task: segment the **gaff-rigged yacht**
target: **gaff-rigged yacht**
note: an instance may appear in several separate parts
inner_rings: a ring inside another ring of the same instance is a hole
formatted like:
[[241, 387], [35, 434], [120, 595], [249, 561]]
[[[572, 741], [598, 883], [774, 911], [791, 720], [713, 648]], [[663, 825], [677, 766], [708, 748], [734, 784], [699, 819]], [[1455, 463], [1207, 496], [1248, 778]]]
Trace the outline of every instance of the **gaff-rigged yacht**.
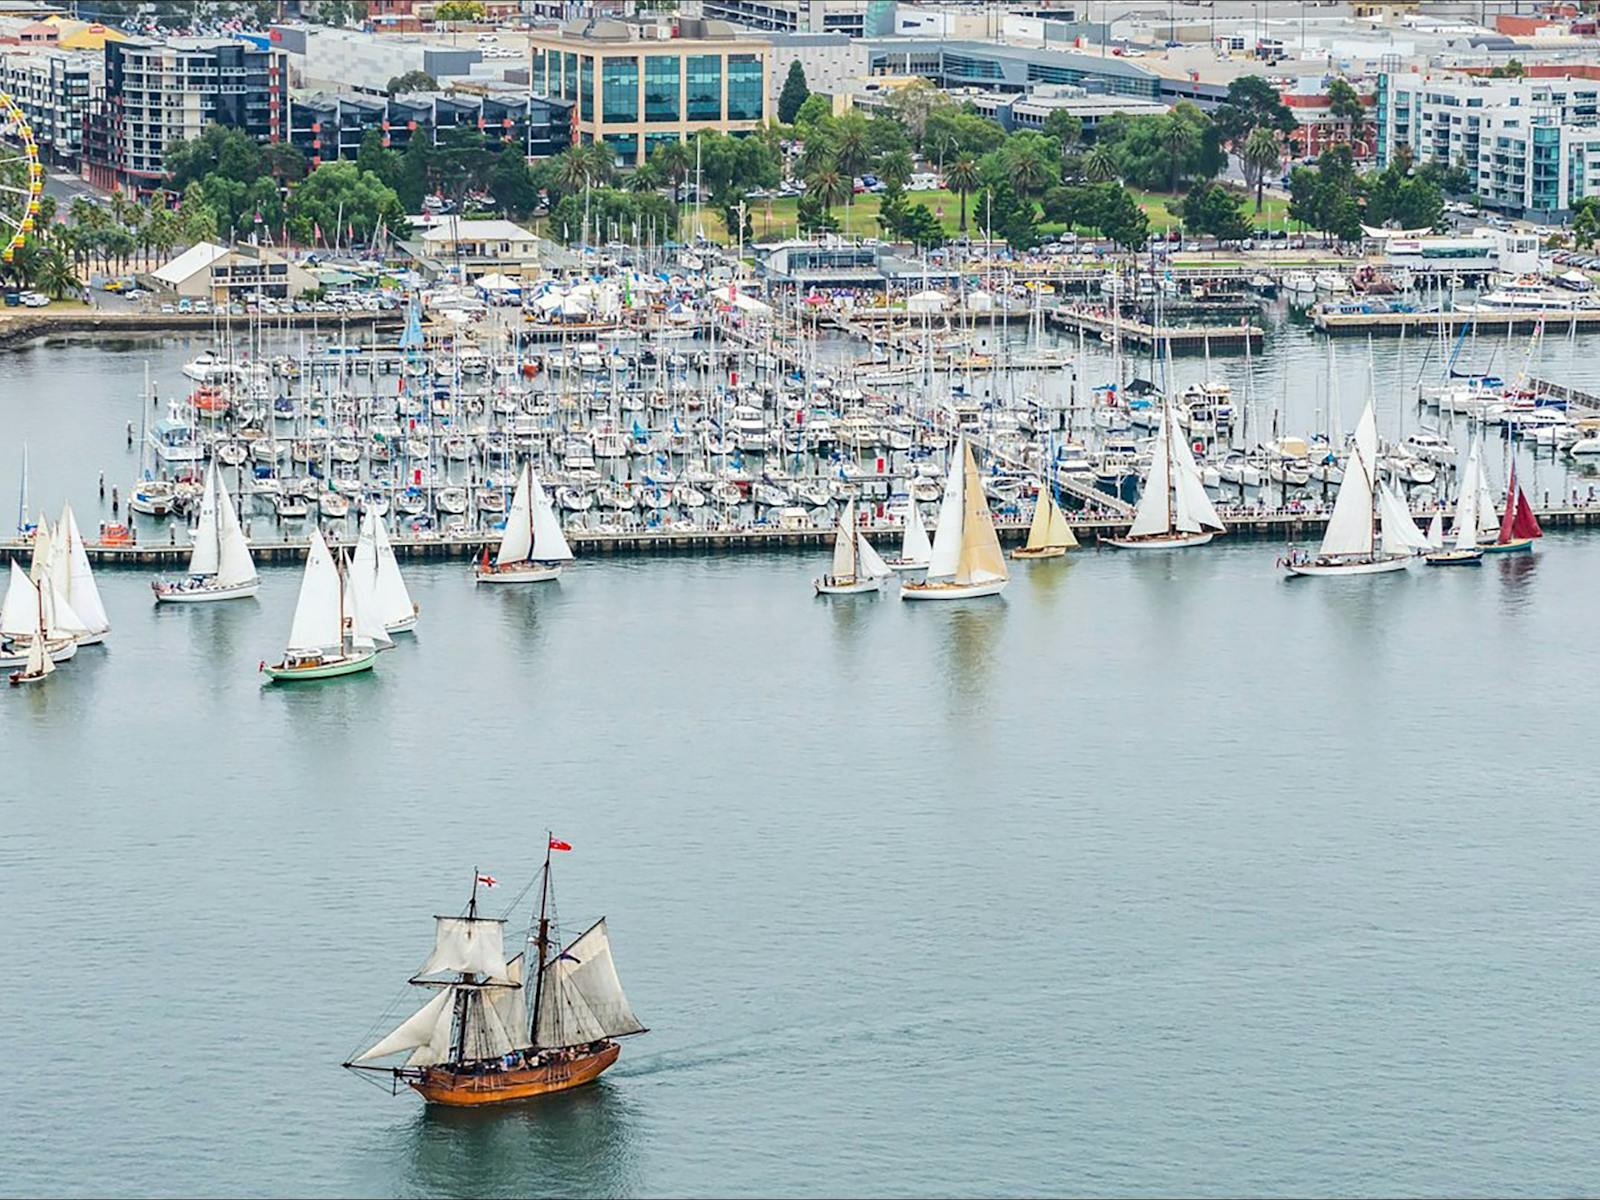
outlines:
[[1381, 544], [1378, 537], [1377, 441], [1373, 408], [1370, 399], [1355, 429], [1353, 445], [1318, 554], [1312, 557], [1293, 551], [1279, 562], [1293, 576], [1350, 576], [1392, 572], [1405, 569], [1412, 560], [1411, 550], [1394, 547], [1390, 538]]
[[1512, 461], [1508, 480], [1506, 509], [1494, 541], [1481, 547], [1487, 553], [1533, 552], [1535, 539], [1542, 538], [1542, 529], [1516, 477], [1515, 460]]
[[1008, 583], [1008, 573], [969, 443], [959, 436], [952, 452], [926, 580], [903, 582], [899, 593], [902, 601], [953, 600], [998, 595]]
[[401, 574], [383, 517], [371, 508], [364, 515], [358, 541], [351, 563], [351, 585], [362, 589], [364, 601], [369, 602], [373, 618], [390, 634], [414, 630], [420, 611], [419, 607], [412, 599]]
[[492, 563], [488, 558], [487, 549], [475, 570], [476, 582], [488, 584], [540, 582], [559, 578], [563, 564], [573, 561], [573, 555], [554, 509], [530, 461], [524, 464], [506, 520], [500, 546]]
[[1170, 398], [1163, 397], [1149, 474], [1146, 478], [1132, 525], [1126, 535], [1102, 539], [1118, 549], [1163, 551], [1204, 545], [1226, 529], [1207, 494], [1196, 462], [1178, 424]]
[[318, 527], [312, 528], [307, 562], [284, 657], [277, 665], [260, 664], [260, 669], [273, 683], [322, 680], [371, 670], [379, 647], [392, 645], [382, 627], [374, 620], [357, 589], [347, 586], [346, 575], [335, 562]]
[[259, 591], [259, 577], [233, 502], [214, 461], [207, 469], [187, 576], [181, 580], [155, 580], [151, 585], [157, 603], [197, 603], [252, 597]]
[[1041, 479], [1036, 504], [1026, 544], [1012, 550], [1011, 557], [1016, 560], [1031, 560], [1064, 556], [1066, 550], [1078, 547], [1078, 542], [1067, 523], [1064, 515], [1051, 494], [1049, 484]]
[[[528, 941], [535, 951], [532, 1004], [528, 1001], [523, 951], [507, 957], [504, 942], [505, 919], [478, 915], [478, 884], [494, 885], [493, 877], [475, 873], [472, 895], [464, 916], [436, 916], [434, 951], [408, 982], [438, 994], [384, 1037], [342, 1065], [349, 1069], [388, 1075], [396, 1091], [403, 1081], [430, 1103], [456, 1107], [475, 1107], [528, 1100], [589, 1084], [616, 1061], [621, 1051], [616, 1038], [648, 1032], [632, 1012], [615, 970], [604, 917], [558, 953], [559, 935], [552, 937], [549, 851], [571, 847], [551, 838], [541, 879], [539, 914]], [[382, 1067], [377, 1061], [405, 1053], [403, 1065]]]
[[854, 499], [846, 502], [839, 519], [830, 573], [812, 582], [818, 595], [850, 595], [881, 591], [893, 572], [856, 526]]

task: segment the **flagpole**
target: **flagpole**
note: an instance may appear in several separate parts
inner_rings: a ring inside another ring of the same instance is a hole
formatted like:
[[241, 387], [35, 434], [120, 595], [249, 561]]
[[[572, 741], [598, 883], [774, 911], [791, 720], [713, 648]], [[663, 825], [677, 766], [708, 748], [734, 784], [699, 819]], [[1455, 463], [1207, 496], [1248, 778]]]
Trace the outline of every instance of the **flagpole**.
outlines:
[[554, 831], [547, 831], [547, 843], [541, 890], [541, 901], [536, 943], [535, 993], [530, 1032], [530, 1042], [534, 1049], [538, 1049], [539, 1018], [543, 984], [543, 973], [548, 943], [547, 901], [549, 888], [551, 845]]
[[473, 878], [471, 898], [469, 902], [469, 918], [475, 918], [476, 914], [476, 896], [480, 876], [479, 869], [475, 866], [473, 870]]

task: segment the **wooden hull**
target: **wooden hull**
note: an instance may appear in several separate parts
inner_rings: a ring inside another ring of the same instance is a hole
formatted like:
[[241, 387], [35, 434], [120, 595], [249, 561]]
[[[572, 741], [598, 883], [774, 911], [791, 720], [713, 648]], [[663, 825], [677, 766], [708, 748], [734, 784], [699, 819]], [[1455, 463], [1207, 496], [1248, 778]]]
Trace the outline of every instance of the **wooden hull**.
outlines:
[[833, 580], [832, 577], [814, 580], [814, 587], [818, 595], [850, 595], [876, 593], [882, 590], [885, 579]]
[[476, 582], [483, 584], [512, 584], [548, 581], [557, 579], [561, 572], [561, 566], [529, 562], [515, 564], [499, 569], [492, 567], [486, 569], [479, 567], [475, 573]]
[[1479, 548], [1486, 554], [1533, 552], [1535, 538], [1522, 538], [1512, 540], [1505, 543], [1497, 543], [1485, 545]]
[[998, 595], [1006, 585], [1007, 579], [978, 584], [959, 584], [948, 582], [927, 582], [921, 583], [909, 582], [902, 585], [899, 598], [906, 601], [941, 601], [969, 599]]
[[1014, 560], [1034, 560], [1055, 558], [1064, 556], [1067, 548], [1056, 546], [1048, 546], [1035, 549], [1024, 547], [1013, 548], [1009, 556]]
[[1481, 547], [1467, 550], [1459, 549], [1439, 551], [1427, 554], [1424, 559], [1429, 566], [1480, 566], [1484, 551]]
[[410, 1084], [427, 1102], [452, 1107], [479, 1107], [525, 1101], [583, 1086], [592, 1082], [616, 1061], [620, 1054], [620, 1046], [612, 1042], [597, 1053], [566, 1062], [481, 1075], [458, 1074], [444, 1069], [430, 1069]]
[[272, 683], [307, 682], [339, 677], [371, 670], [376, 658], [375, 650], [364, 653], [304, 666], [263, 665], [261, 669]]
[[47, 678], [47, 673], [29, 674], [24, 671], [16, 671], [8, 676], [10, 685], [15, 686], [40, 682]]
[[1162, 534], [1143, 537], [1102, 538], [1105, 543], [1119, 549], [1146, 551], [1164, 551], [1188, 548], [1208, 544], [1216, 534], [1210, 531], [1191, 534]]

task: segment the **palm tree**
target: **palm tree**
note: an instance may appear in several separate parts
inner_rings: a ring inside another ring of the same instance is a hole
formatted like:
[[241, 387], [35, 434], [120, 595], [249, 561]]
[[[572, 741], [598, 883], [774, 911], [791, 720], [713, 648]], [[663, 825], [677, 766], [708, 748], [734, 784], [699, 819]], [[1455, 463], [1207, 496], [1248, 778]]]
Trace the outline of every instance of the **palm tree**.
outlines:
[[1012, 182], [1019, 194], [1029, 196], [1041, 191], [1050, 178], [1050, 165], [1033, 145], [1025, 145], [1016, 152], [1006, 156], [1012, 177]]
[[581, 149], [589, 164], [589, 172], [594, 185], [602, 185], [610, 181], [614, 175], [616, 167], [616, 154], [606, 143], [596, 141]]
[[864, 121], [848, 120], [842, 121], [834, 146], [834, 160], [839, 170], [854, 179], [871, 161], [871, 153]]
[[589, 159], [583, 148], [575, 146], [559, 154], [557, 174], [564, 191], [568, 193], [580, 192], [589, 184], [591, 177]]
[[853, 184], [835, 165], [825, 164], [808, 178], [806, 184], [807, 193], [820, 203], [825, 213], [829, 213], [834, 205], [847, 200], [853, 193]]
[[657, 167], [648, 161], [638, 166], [628, 180], [628, 190], [638, 193], [652, 192], [661, 186], [661, 174]]
[[81, 284], [71, 262], [60, 246], [54, 246], [43, 257], [38, 269], [37, 285], [56, 300], [81, 292]]
[[879, 160], [878, 173], [885, 182], [903, 188], [910, 178], [914, 170], [914, 164], [909, 153], [902, 150], [895, 150], [884, 153]]
[[1254, 176], [1256, 191], [1255, 213], [1260, 214], [1263, 208], [1264, 182], [1268, 174], [1277, 169], [1281, 161], [1281, 150], [1276, 131], [1265, 126], [1259, 126], [1248, 136], [1240, 156], [1247, 171]]
[[1116, 179], [1118, 175], [1118, 166], [1114, 155], [1106, 146], [1096, 145], [1083, 157], [1082, 168], [1084, 177], [1091, 182], [1103, 182]]
[[1177, 193], [1184, 162], [1199, 146], [1199, 137], [1194, 127], [1177, 114], [1169, 114], [1161, 134], [1162, 144], [1169, 154], [1170, 166], [1170, 191]]
[[959, 231], [965, 233], [968, 227], [967, 212], [967, 196], [978, 187], [980, 177], [976, 164], [971, 158], [963, 157], [952, 164], [946, 174], [946, 185], [957, 192], [960, 199], [960, 212]]

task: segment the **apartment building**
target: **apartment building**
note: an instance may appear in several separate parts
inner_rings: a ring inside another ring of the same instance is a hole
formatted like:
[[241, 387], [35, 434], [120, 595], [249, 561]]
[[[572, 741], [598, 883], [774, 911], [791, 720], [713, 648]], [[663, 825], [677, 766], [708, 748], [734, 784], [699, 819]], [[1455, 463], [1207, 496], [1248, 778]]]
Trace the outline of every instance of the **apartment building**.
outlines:
[[279, 141], [286, 131], [286, 71], [283, 51], [261, 48], [240, 40], [177, 38], [162, 42], [135, 40], [106, 43], [103, 93], [92, 98], [85, 129], [84, 162], [87, 175], [103, 186], [155, 187], [162, 178], [165, 146], [178, 139], [195, 138], [212, 122], [240, 129], [261, 142]]
[[93, 91], [103, 83], [103, 56], [52, 49], [26, 48], [0, 51], [0, 89], [10, 94], [27, 117], [40, 151], [52, 166], [76, 170], [82, 161], [85, 123]]
[[602, 142], [613, 150], [620, 165], [631, 166], [646, 160], [658, 145], [686, 139], [705, 129], [738, 135], [759, 129], [767, 118], [772, 49], [769, 42], [718, 20], [680, 18], [672, 24], [635, 24], [605, 19], [571, 23], [556, 32], [535, 32], [531, 37], [531, 91], [575, 102], [574, 137], [585, 143]]
[[485, 84], [482, 92], [460, 90], [403, 95], [391, 98], [347, 93], [294, 95], [290, 100], [287, 139], [304, 153], [312, 166], [326, 160], [355, 158], [368, 131], [379, 130], [384, 146], [402, 152], [414, 137], [421, 136], [436, 145], [441, 134], [456, 127], [480, 130], [487, 146], [496, 149], [508, 141], [519, 146], [528, 158], [541, 158], [560, 153], [570, 145], [573, 102], [528, 95], [525, 90]]
[[893, 0], [702, 0], [701, 9], [703, 17], [734, 23], [749, 29], [782, 33], [838, 33], [852, 38], [892, 33], [896, 6]]
[[1547, 222], [1564, 221], [1575, 200], [1600, 194], [1600, 68], [1574, 65], [1560, 74], [1517, 79], [1495, 79], [1467, 76], [1434, 77], [1415, 73], [1384, 73], [1379, 79], [1375, 103], [1377, 163], [1386, 166], [1401, 146], [1408, 147], [1414, 159], [1462, 166], [1474, 176], [1476, 191], [1485, 204], [1505, 212]]

